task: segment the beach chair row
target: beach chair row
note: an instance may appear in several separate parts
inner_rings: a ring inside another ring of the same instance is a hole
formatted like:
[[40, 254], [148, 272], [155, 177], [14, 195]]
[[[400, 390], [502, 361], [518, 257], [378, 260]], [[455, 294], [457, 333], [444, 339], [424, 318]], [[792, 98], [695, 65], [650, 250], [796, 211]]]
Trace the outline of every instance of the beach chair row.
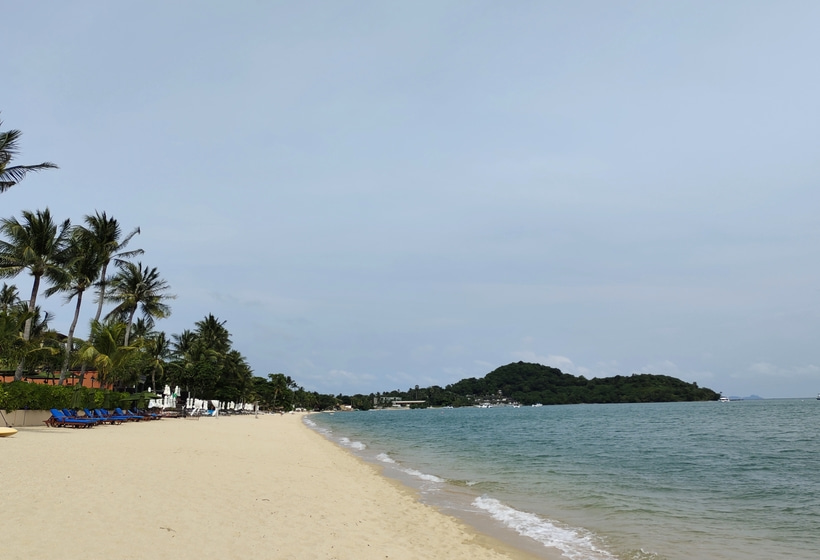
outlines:
[[100, 424], [120, 424], [124, 422], [133, 422], [162, 419], [160, 415], [144, 411], [123, 411], [120, 407], [110, 411], [103, 409], [83, 409], [84, 415], [80, 415], [77, 411], [69, 409], [50, 409], [51, 417], [43, 422], [50, 427], [88, 428]]

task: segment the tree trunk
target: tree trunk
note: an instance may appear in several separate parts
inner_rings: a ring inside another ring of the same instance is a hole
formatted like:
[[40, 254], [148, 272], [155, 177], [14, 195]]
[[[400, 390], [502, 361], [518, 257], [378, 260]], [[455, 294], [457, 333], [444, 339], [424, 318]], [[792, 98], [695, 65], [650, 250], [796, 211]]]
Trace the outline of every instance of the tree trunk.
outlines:
[[138, 307], [136, 306], [130, 311], [128, 321], [126, 328], [124, 343], [124, 346], [128, 346], [130, 337], [130, 333], [134, 316]]
[[[34, 282], [31, 294], [28, 308], [30, 313], [33, 313], [36, 303], [36, 299], [40, 281], [40, 275], [34, 275]], [[23, 338], [27, 343], [30, 339], [31, 329], [34, 317], [32, 316], [26, 320], [24, 328]], [[14, 380], [17, 381], [21, 380], [25, 366], [25, 357], [23, 357], [18, 364], [15, 374]]]
[[18, 364], [15, 373], [14, 380], [19, 382], [22, 378], [23, 373], [25, 365], [25, 357], [23, 357]]
[[107, 267], [108, 263], [107, 262], [103, 264], [100, 277], [99, 300], [97, 309], [94, 320], [98, 322], [101, 316], [103, 305], [105, 292]]
[[77, 302], [72, 323], [69, 330], [67, 339], [65, 352], [59, 381], [59, 385], [63, 385], [67, 376], [69, 362], [73, 344], [73, 338], [77, 322], [79, 317], [81, 304], [82, 302], [83, 291], [82, 290], [77, 293]]
[[[100, 277], [99, 300], [96, 313], [94, 319], [95, 322], [99, 322], [103, 307], [106, 283], [106, 275], [108, 262], [105, 262], [102, 267]], [[84, 377], [87, 370], [87, 365], [84, 361], [81, 366], [81, 370], [79, 378], [79, 384], [82, 385], [84, 381]]]

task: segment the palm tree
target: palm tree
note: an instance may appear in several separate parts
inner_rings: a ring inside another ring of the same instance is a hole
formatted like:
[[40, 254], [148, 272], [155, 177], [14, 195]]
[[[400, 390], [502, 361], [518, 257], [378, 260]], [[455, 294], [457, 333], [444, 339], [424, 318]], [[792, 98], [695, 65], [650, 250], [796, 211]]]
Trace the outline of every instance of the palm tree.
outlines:
[[123, 238], [118, 221], [114, 218], [108, 217], [105, 212], [95, 212], [94, 216], [87, 214], [84, 218], [86, 226], [79, 226], [78, 229], [81, 235], [85, 237], [100, 257], [100, 267], [97, 296], [98, 300], [98, 305], [94, 320], [99, 321], [102, 313], [102, 309], [105, 299], [107, 283], [111, 280], [107, 277], [107, 269], [112, 259], [115, 264], [122, 264], [125, 260], [145, 253], [141, 248], [130, 251], [123, 251], [133, 237], [140, 233], [140, 227], [135, 228]]
[[[78, 226], [78, 232], [92, 248], [99, 257], [99, 264], [97, 288], [97, 298], [98, 304], [94, 318], [95, 322], [100, 320], [108, 282], [107, 269], [112, 260], [116, 263], [122, 263], [126, 259], [143, 254], [143, 249], [128, 251], [123, 250], [132, 238], [141, 232], [138, 226], [121, 240], [121, 231], [118, 221], [114, 218], [108, 217], [105, 212], [96, 212], [93, 216], [88, 214], [84, 218], [85, 226]], [[83, 363], [81, 368], [80, 379], [81, 385], [86, 371], [87, 364]]]
[[6, 313], [20, 301], [17, 287], [11, 284], [11, 286], [4, 282], [1, 290], [0, 288], [0, 311]]
[[172, 350], [175, 356], [179, 359], [186, 359], [190, 355], [197, 340], [197, 336], [193, 331], [186, 329], [180, 335], [174, 334], [172, 336]]
[[127, 364], [135, 348], [122, 344], [127, 326], [123, 323], [116, 322], [110, 323], [101, 323], [97, 321], [92, 321], [91, 328], [91, 334], [88, 340], [81, 348], [79, 354], [79, 359], [94, 366], [98, 373], [98, 379], [101, 387], [107, 384], [114, 383], [118, 374]]
[[73, 349], [75, 329], [79, 318], [84, 292], [93, 285], [100, 271], [100, 262], [101, 256], [95, 251], [96, 247], [87, 236], [83, 235], [81, 230], [75, 229], [69, 243], [67, 263], [65, 267], [66, 274], [56, 283], [44, 293], [48, 297], [62, 291], [66, 294], [66, 302], [70, 302], [76, 295], [77, 300], [74, 315], [66, 340], [64, 356], [60, 371], [60, 378], [59, 385], [63, 384], [68, 373], [70, 358]]
[[237, 350], [230, 350], [224, 357], [224, 362], [218, 385], [218, 394], [219, 400], [237, 402], [246, 400], [252, 388], [252, 383], [253, 373], [245, 358]]
[[143, 339], [143, 347], [149, 359], [149, 363], [151, 367], [151, 386], [156, 392], [156, 373], [162, 375], [167, 361], [171, 355], [171, 343], [163, 331], [155, 334], [150, 334]]
[[[26, 175], [30, 171], [39, 171], [45, 169], [58, 168], [55, 164], [48, 162], [44, 162], [37, 165], [24, 166], [20, 165], [16, 166], [10, 166], [12, 159], [19, 153], [18, 142], [22, 133], [18, 130], [8, 130], [10, 131], [0, 132], [0, 192], [3, 192], [20, 182]], [[0, 126], [2, 126], [2, 121], [0, 121]]]
[[157, 334], [153, 331], [154, 326], [154, 322], [152, 318], [139, 317], [133, 323], [130, 336], [130, 341], [136, 343], [139, 341], [147, 340]]
[[160, 277], [156, 268], [143, 267], [141, 263], [135, 264], [127, 261], [118, 264], [120, 271], [111, 281], [112, 291], [105, 298], [118, 304], [108, 315], [109, 317], [126, 316], [125, 346], [129, 345], [130, 333], [136, 311], [140, 310], [145, 318], [164, 318], [170, 315], [170, 308], [164, 301], [176, 297], [166, 292], [171, 288], [166, 281]]
[[0, 313], [0, 363], [4, 368], [9, 367], [12, 363], [16, 366], [29, 350], [30, 343], [22, 339], [22, 333], [26, 322], [32, 314], [27, 310], [27, 304], [19, 301], [3, 309]]
[[215, 351], [221, 354], [225, 354], [230, 350], [231, 344], [230, 334], [224, 326], [227, 321], [221, 321], [212, 314], [210, 314], [202, 320], [195, 323], [196, 329], [196, 334], [199, 339], [206, 347]]
[[[41, 280], [44, 277], [58, 284], [65, 275], [64, 264], [67, 257], [67, 248], [70, 231], [70, 221], [66, 220], [59, 225], [55, 224], [47, 207], [44, 211], [22, 211], [22, 223], [15, 218], [0, 219], [0, 234], [6, 239], [0, 239], [0, 277], [13, 277], [27, 269], [34, 279], [28, 307], [29, 311], [34, 311]], [[23, 337], [25, 341], [29, 340], [31, 332], [31, 317], [26, 321]], [[21, 380], [25, 361], [21, 360], [15, 373], [15, 380]]]
[[[65, 337], [50, 327], [50, 323], [54, 317], [50, 312], [41, 310], [39, 305], [34, 308], [31, 324], [30, 338], [27, 344], [27, 350], [24, 361], [34, 370], [39, 369], [47, 373], [49, 377], [53, 379], [53, 372], [59, 368], [61, 350]], [[22, 303], [20, 313], [27, 313], [26, 303]]]

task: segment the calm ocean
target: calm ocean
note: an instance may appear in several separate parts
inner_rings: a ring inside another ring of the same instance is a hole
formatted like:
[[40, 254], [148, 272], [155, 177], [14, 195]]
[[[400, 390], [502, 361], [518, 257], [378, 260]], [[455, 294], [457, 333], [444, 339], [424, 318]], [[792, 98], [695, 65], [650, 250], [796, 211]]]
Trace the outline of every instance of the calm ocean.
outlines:
[[686, 403], [439, 409], [311, 414], [306, 423], [366, 460], [379, 463], [387, 474], [420, 490], [422, 500], [537, 554], [555, 546], [567, 558], [578, 560], [618, 559], [635, 560], [731, 559], [735, 560], [812, 559], [820, 558], [820, 401], [813, 399]]

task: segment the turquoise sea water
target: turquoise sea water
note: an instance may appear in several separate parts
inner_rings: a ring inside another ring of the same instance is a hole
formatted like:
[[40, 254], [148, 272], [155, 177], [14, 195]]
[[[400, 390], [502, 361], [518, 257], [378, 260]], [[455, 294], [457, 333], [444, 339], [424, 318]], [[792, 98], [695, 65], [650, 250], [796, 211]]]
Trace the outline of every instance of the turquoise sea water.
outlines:
[[573, 560], [786, 559], [820, 559], [820, 401], [809, 399], [687, 403], [440, 409], [358, 412], [309, 415], [305, 422], [365, 459], [383, 465], [385, 473], [419, 489], [423, 500], [497, 535], [505, 535], [524, 548], [545, 554], [549, 545]]

